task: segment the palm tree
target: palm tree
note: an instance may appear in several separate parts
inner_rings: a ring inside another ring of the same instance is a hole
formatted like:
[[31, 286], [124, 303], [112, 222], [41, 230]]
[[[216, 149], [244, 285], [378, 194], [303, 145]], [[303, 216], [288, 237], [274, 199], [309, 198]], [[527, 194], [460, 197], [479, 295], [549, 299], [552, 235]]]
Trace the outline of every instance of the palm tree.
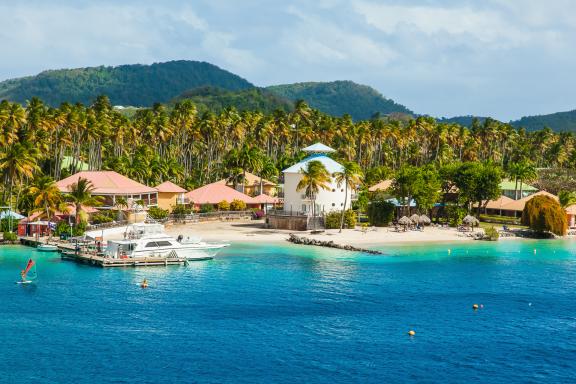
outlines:
[[117, 209], [119, 218], [124, 219], [124, 215], [123, 211], [128, 209], [129, 205], [127, 199], [126, 199], [122, 197], [117, 197], [115, 200], [115, 208]]
[[350, 186], [355, 189], [357, 186], [361, 185], [362, 181], [363, 175], [362, 171], [357, 163], [349, 161], [342, 163], [342, 171], [336, 172], [332, 175], [335, 179], [335, 180], [339, 188], [343, 183], [345, 186], [345, 190], [344, 203], [342, 211], [341, 210], [340, 227], [339, 231], [341, 234], [342, 231], [347, 202], [348, 191]]
[[317, 160], [313, 160], [307, 163], [306, 169], [301, 170], [303, 176], [297, 185], [296, 189], [298, 192], [305, 190], [306, 197], [312, 200], [312, 216], [315, 216], [316, 195], [322, 189], [326, 190], [330, 189], [329, 184], [331, 180], [330, 174], [322, 163]]
[[100, 205], [101, 201], [100, 197], [91, 196], [94, 188], [91, 182], [84, 178], [79, 178], [77, 182], [70, 185], [70, 190], [67, 196], [68, 201], [74, 204], [76, 212], [76, 224], [79, 224], [81, 219], [81, 215], [83, 211], [83, 207], [92, 207]]
[[532, 163], [527, 161], [523, 161], [519, 163], [518, 162], [518, 166], [516, 170], [516, 176], [520, 183], [519, 195], [520, 199], [522, 196], [523, 182], [530, 182], [536, 180], [538, 176], [536, 169]]
[[50, 222], [52, 216], [56, 211], [66, 209], [63, 206], [63, 200], [59, 189], [53, 179], [48, 176], [42, 176], [37, 180], [33, 186], [28, 189], [33, 198], [34, 210], [42, 212], [42, 215], [46, 216], [48, 222]]
[[32, 178], [35, 171], [39, 170], [36, 159], [37, 157], [37, 150], [32, 147], [30, 143], [21, 143], [17, 142], [9, 146], [4, 152], [0, 152], [0, 169], [3, 173], [5, 185], [7, 185], [9, 189], [4, 189], [3, 201], [7, 198], [11, 199], [13, 187], [15, 182], [20, 181], [24, 178]]
[[249, 170], [256, 172], [259, 172], [262, 166], [262, 155], [259, 149], [255, 147], [250, 147], [245, 144], [238, 154], [238, 162], [243, 171], [243, 177], [244, 181], [242, 190], [243, 194], [245, 190], [244, 188], [246, 177], [246, 171]]

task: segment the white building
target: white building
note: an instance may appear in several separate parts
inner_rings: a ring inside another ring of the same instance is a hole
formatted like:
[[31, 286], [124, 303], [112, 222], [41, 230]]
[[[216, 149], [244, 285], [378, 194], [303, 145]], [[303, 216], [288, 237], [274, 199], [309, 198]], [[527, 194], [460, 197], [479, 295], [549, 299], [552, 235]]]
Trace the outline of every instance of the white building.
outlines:
[[[321, 162], [331, 175], [336, 172], [342, 172], [343, 166], [326, 155], [329, 153], [335, 152], [335, 150], [320, 143], [302, 149], [309, 154], [304, 160], [284, 170], [284, 211], [287, 213], [299, 213], [312, 214], [312, 200], [307, 197], [304, 190], [297, 192], [297, 186], [303, 177], [302, 171], [306, 169], [309, 162], [316, 160]], [[349, 186], [347, 191], [344, 184], [338, 186], [333, 177], [329, 184], [328, 182], [329, 189], [320, 189], [316, 197], [316, 213], [335, 211], [339, 211], [351, 208], [351, 198], [352, 186]], [[346, 207], [344, 207], [345, 194], [348, 194], [346, 201]]]

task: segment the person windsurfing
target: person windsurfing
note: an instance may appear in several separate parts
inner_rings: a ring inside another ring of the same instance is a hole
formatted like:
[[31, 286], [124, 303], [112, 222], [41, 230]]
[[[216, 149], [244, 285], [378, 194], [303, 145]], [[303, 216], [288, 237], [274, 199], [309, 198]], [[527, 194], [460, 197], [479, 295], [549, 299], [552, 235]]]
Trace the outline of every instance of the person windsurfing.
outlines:
[[31, 259], [29, 259], [25, 269], [21, 271], [21, 282], [24, 283], [28, 283], [32, 281], [28, 280], [27, 279], [27, 275], [32, 268], [33, 267], [35, 266], [35, 262]]

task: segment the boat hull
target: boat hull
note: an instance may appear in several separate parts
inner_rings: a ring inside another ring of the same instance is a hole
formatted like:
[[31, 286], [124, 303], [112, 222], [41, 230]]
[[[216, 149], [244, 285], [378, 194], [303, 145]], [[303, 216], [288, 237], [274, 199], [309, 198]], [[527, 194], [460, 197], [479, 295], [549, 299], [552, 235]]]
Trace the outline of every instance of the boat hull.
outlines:
[[173, 257], [177, 257], [184, 258], [188, 260], [208, 260], [214, 258], [220, 250], [228, 246], [227, 244], [211, 244], [201, 245], [193, 244], [189, 245], [183, 244], [182, 246], [176, 249], [161, 249], [153, 251], [135, 251], [132, 256], [136, 258], [141, 257], [164, 257], [168, 258]]
[[44, 244], [37, 246], [37, 251], [44, 252], [56, 252], [58, 251], [58, 247], [53, 245], [42, 245]]

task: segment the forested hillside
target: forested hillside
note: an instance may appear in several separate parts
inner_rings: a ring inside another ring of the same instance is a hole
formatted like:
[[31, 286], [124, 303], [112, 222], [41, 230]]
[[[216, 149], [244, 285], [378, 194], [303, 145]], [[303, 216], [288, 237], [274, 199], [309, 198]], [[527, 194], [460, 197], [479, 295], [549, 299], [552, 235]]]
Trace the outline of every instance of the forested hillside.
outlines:
[[252, 84], [238, 76], [206, 62], [188, 61], [173, 61], [148, 65], [125, 65], [114, 67], [95, 67], [46, 71], [34, 76], [0, 82], [0, 99], [6, 99], [14, 102], [23, 103], [35, 96], [52, 106], [56, 106], [63, 102], [90, 104], [100, 95], [107, 95], [113, 105], [151, 106], [157, 102], [167, 102], [188, 89], [204, 86], [212, 86], [230, 90], [239, 90], [253, 88]]
[[336, 81], [332, 82], [311, 82], [271, 86], [266, 89], [278, 95], [295, 101], [301, 99], [314, 108], [333, 116], [341, 116], [348, 113], [356, 121], [369, 119], [376, 114], [384, 115], [395, 113], [413, 114], [413, 112], [404, 106], [384, 97], [378, 92], [369, 86], [357, 84], [351, 81]]
[[569, 131], [576, 132], [576, 110], [566, 112], [561, 112], [545, 115], [523, 117], [516, 121], [511, 122], [511, 124], [517, 127], [523, 127], [530, 131], [533, 131], [548, 127], [556, 131]]
[[216, 113], [222, 112], [225, 108], [232, 107], [239, 111], [259, 111], [263, 113], [269, 114], [276, 110], [281, 110], [287, 112], [292, 110], [294, 103], [289, 100], [276, 95], [266, 89], [258, 88], [254, 88], [236, 91], [230, 91], [219, 88], [211, 87], [200, 87], [185, 92], [173, 100], [175, 103], [186, 99], [192, 101], [196, 106], [199, 111], [210, 111]]

